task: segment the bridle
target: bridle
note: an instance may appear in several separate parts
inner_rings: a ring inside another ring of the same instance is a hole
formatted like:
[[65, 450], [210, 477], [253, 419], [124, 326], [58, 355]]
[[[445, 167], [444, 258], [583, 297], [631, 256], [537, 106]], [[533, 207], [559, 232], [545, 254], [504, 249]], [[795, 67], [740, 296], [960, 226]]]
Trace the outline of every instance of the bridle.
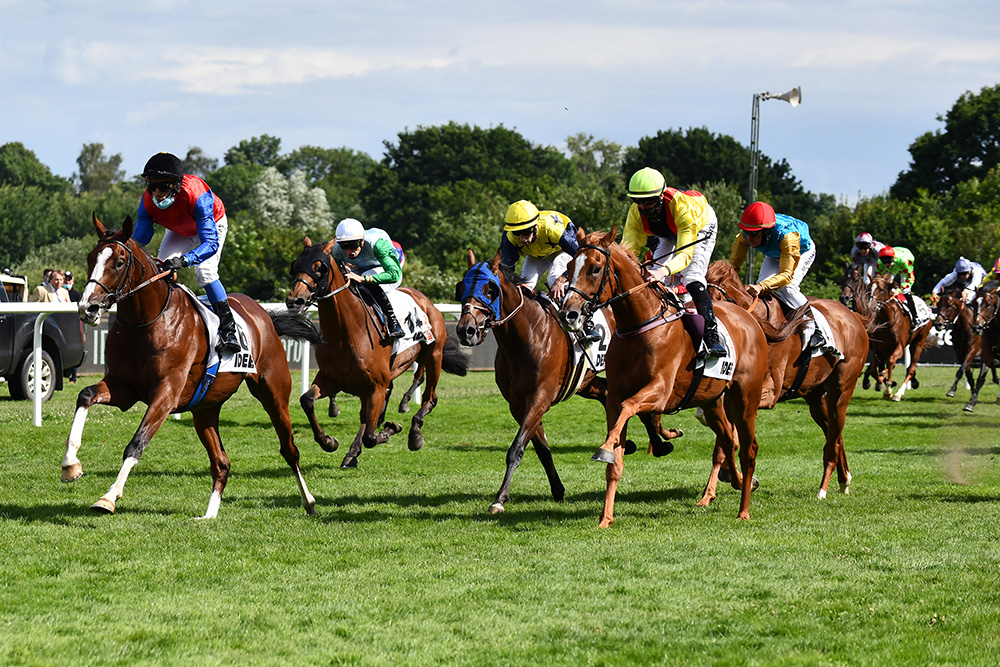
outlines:
[[[320, 300], [331, 298], [350, 287], [350, 281], [345, 279], [345, 284], [335, 289], [331, 289], [333, 278], [332, 256], [322, 252], [316, 261], [320, 262], [321, 267], [320, 271], [313, 270], [311, 261], [307, 270], [295, 271], [293, 262], [294, 279], [292, 283], [292, 288], [297, 283], [302, 283], [308, 292], [309, 297], [306, 301], [304, 308], [308, 308], [316, 304]], [[314, 282], [311, 286], [307, 281], [300, 277], [303, 273]], [[324, 273], [326, 277], [324, 282]]]
[[[131, 297], [150, 284], [171, 274], [172, 270], [165, 271], [152, 276], [148, 280], [142, 281], [145, 276], [146, 269], [144, 264], [136, 260], [135, 254], [126, 242], [118, 240], [111, 240], [104, 243], [120, 246], [127, 254], [126, 266], [119, 273], [125, 276], [125, 280], [119, 280], [113, 290], [96, 278], [89, 278], [86, 285], [92, 283], [104, 290], [104, 296], [98, 304], [98, 308], [102, 311], [106, 311], [113, 305], [121, 302]], [[141, 328], [150, 326], [162, 316], [168, 307], [173, 289], [173, 285], [168, 281], [168, 289], [167, 296], [159, 313], [150, 322], [134, 325], [129, 325], [118, 318], [115, 320], [126, 326]], [[138, 267], [140, 283], [134, 287], [130, 287], [131, 283], [130, 277], [135, 267]]]
[[[494, 314], [494, 309], [482, 302], [478, 297], [471, 295], [463, 301], [461, 315], [472, 315], [480, 344], [486, 339], [489, 330], [504, 324], [514, 317], [524, 305], [524, 286], [516, 285], [519, 298], [519, 302], [507, 315], [497, 319]], [[503, 310], [503, 290], [500, 288], [497, 300], [496, 314], [501, 314]], [[484, 315], [482, 325], [479, 324], [474, 316], [475, 312], [479, 312]]]

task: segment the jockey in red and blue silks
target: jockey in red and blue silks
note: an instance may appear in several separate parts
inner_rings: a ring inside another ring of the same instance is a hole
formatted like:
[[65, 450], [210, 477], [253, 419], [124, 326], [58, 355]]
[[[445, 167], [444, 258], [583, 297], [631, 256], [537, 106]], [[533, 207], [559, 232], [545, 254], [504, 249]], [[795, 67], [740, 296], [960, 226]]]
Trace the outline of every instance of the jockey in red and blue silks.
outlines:
[[153, 237], [155, 223], [167, 229], [157, 254], [163, 270], [194, 266], [198, 286], [204, 288], [219, 319], [220, 351], [236, 352], [240, 350], [235, 324], [226, 293], [218, 274], [219, 261], [228, 230], [228, 223], [223, 203], [200, 177], [184, 173], [180, 160], [170, 153], [160, 152], [147, 161], [142, 176], [147, 184], [138, 208], [137, 221], [132, 237], [145, 247]]

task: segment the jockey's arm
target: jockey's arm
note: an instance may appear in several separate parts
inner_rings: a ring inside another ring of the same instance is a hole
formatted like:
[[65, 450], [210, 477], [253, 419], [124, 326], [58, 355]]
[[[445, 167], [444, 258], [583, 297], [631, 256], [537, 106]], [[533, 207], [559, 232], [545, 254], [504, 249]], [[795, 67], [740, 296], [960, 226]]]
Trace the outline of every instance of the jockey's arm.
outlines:
[[369, 275], [365, 277], [365, 281], [380, 284], [391, 284], [401, 280], [402, 272], [399, 262], [393, 247], [390, 241], [384, 238], [379, 238], [373, 246], [373, 250], [375, 257], [379, 262], [383, 270], [378, 273]]
[[213, 255], [218, 251], [219, 247], [218, 229], [214, 217], [214, 196], [212, 192], [208, 191], [199, 196], [195, 203], [191, 214], [195, 221], [198, 236], [202, 243], [184, 255], [189, 265], [194, 266], [199, 264]]
[[510, 240], [506, 231], [502, 236], [500, 247], [500, 266], [506, 266], [513, 271], [520, 256], [519, 250]]
[[567, 220], [566, 226], [558, 240], [558, 244], [562, 251], [570, 255], [571, 257], [575, 255], [578, 250], [578, 242], [576, 237], [577, 229], [573, 222]]
[[789, 284], [792, 280], [796, 268], [800, 259], [800, 235], [796, 232], [790, 232], [783, 237], [779, 243], [780, 253], [778, 272], [761, 282], [759, 286], [762, 290], [777, 290]]
[[632, 204], [629, 209], [623, 230], [621, 244], [634, 254], [634, 256], [641, 261], [643, 247], [647, 244], [648, 236], [644, 230], [638, 208], [635, 204]]
[[135, 226], [133, 231], [132, 238], [145, 247], [151, 241], [154, 234], [154, 222], [152, 217], [146, 209], [142, 200], [140, 198]]
[[749, 241], [738, 231], [731, 247], [731, 252], [729, 262], [738, 273], [750, 249]]

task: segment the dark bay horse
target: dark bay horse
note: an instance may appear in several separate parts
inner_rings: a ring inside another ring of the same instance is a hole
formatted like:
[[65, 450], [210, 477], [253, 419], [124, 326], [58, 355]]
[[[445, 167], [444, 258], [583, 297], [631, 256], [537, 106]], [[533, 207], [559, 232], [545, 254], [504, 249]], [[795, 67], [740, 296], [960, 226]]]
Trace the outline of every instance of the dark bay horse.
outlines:
[[[876, 276], [871, 283], [871, 295], [867, 304], [862, 304], [864, 293], [855, 296], [855, 304], [859, 311], [869, 307], [875, 316], [875, 329], [869, 336], [872, 355], [872, 361], [865, 373], [863, 388], [868, 389], [868, 377], [876, 378], [876, 389], [884, 387], [884, 398], [896, 401], [901, 400], [908, 386], [919, 387], [916, 377], [916, 367], [934, 321], [930, 320], [915, 329], [906, 308], [895, 295], [895, 286], [890, 276]], [[892, 376], [895, 365], [902, 358], [908, 348], [910, 353], [910, 361], [898, 390], [894, 395]]]
[[[732, 486], [742, 491], [738, 519], [749, 519], [749, 504], [758, 445], [754, 428], [767, 370], [767, 342], [754, 317], [734, 304], [717, 302], [715, 314], [731, 335], [735, 358], [712, 362], [715, 370], [723, 370], [729, 379], [705, 377], [695, 385], [698, 351], [680, 318], [679, 303], [658, 283], [645, 283], [634, 255], [614, 241], [617, 227], [609, 233], [596, 232], [586, 236], [578, 230], [579, 249], [568, 268], [567, 295], [559, 311], [564, 329], [578, 331], [591, 311], [610, 304], [616, 320], [616, 332], [606, 356], [608, 393], [606, 402], [607, 438], [592, 458], [607, 465], [605, 502], [598, 526], [609, 527], [614, 521], [613, 510], [617, 486], [623, 474], [625, 431], [629, 417], [641, 413], [664, 413], [683, 407], [702, 407], [708, 425], [716, 435], [715, 447], [728, 463]], [[740, 470], [735, 465], [736, 435], [738, 434]], [[698, 504], [708, 505], [709, 488]]]
[[[805, 369], [801, 336], [795, 335], [779, 338], [768, 336], [769, 380], [766, 384], [761, 409], [771, 409], [780, 401], [802, 397], [810, 408], [810, 415], [826, 436], [823, 454], [823, 472], [817, 498], [822, 499], [826, 497], [832, 474], [836, 468], [841, 492], [847, 494], [852, 477], [847, 462], [843, 434], [847, 409], [867, 360], [869, 344], [868, 331], [874, 329], [874, 318], [869, 314], [866, 319], [837, 301], [809, 298], [809, 305], [824, 316], [829, 324], [837, 347], [845, 357], [839, 360], [828, 354], [811, 357]], [[706, 275], [709, 283], [720, 288], [710, 290], [714, 299], [729, 299], [750, 312], [763, 323], [773, 326], [781, 325], [785, 317], [776, 299], [755, 299], [747, 291], [729, 261], [717, 261], [710, 265]], [[788, 323], [803, 315], [804, 308], [795, 310]]]
[[89, 278], [79, 303], [80, 318], [87, 324], [96, 325], [107, 308], [117, 303], [117, 315], [105, 343], [107, 372], [101, 381], [80, 391], [63, 462], [62, 481], [70, 483], [82, 475], [82, 467], [77, 455], [89, 409], [96, 404], [114, 405], [124, 412], [140, 401], [148, 406], [137, 430], [125, 449], [123, 466], [110, 490], [91, 507], [96, 511], [113, 514], [131, 469], [138, 463], [142, 453], [169, 414], [190, 408], [197, 433], [209, 456], [213, 485], [204, 519], [216, 518], [230, 470], [230, 462], [223, 447], [218, 428], [221, 407], [245, 381], [250, 391], [265, 409], [278, 436], [281, 454], [293, 472], [299, 488], [302, 504], [308, 514], [315, 514], [315, 500], [309, 492], [300, 469], [288, 409], [292, 381], [279, 335], [296, 333], [282, 326], [279, 331], [267, 312], [245, 294], [229, 294], [231, 309], [246, 321], [256, 373], [219, 372], [199, 402], [192, 399], [201, 392], [210, 350], [205, 324], [188, 297], [166, 278], [170, 272], [159, 273], [154, 259], [132, 237], [133, 219], [127, 216], [121, 229], [106, 229], [95, 215], [93, 221], [100, 240], [87, 257]]
[[464, 376], [468, 362], [454, 343], [449, 344], [443, 317], [426, 296], [412, 288], [398, 288], [413, 298], [427, 316], [434, 341], [416, 343], [394, 356], [391, 341], [385, 339], [361, 298], [349, 287], [342, 269], [331, 255], [336, 241], [314, 245], [307, 236], [302, 254], [292, 264], [293, 287], [285, 302], [289, 312], [300, 313], [317, 302], [322, 338], [313, 340], [319, 369], [309, 390], [300, 397], [300, 403], [311, 425], [316, 442], [326, 451], [334, 452], [339, 444], [337, 439], [325, 433], [317, 420], [314, 405], [317, 400], [344, 391], [361, 398], [360, 428], [342, 463], [341, 468], [356, 468], [362, 445], [369, 448], [384, 442], [403, 429], [399, 423], [387, 422], [381, 430], [392, 381], [416, 362], [423, 368], [415, 376], [414, 385], [426, 380], [420, 408], [412, 418], [407, 445], [412, 452], [420, 449], [425, 441], [421, 430], [424, 420], [437, 404], [436, 389], [442, 370]]
[[[974, 306], [974, 316], [972, 322], [972, 331], [981, 336], [981, 364], [980, 371], [969, 402], [963, 409], [968, 412], [972, 412], [978, 400], [978, 396], [984, 384], [988, 368], [993, 372], [994, 382], [996, 382], [996, 363], [1000, 355], [1000, 318], [998, 314], [1000, 310], [1000, 293], [998, 289], [1000, 282], [993, 280], [978, 288]], [[995, 402], [1000, 405], [1000, 394]]]
[[[509, 497], [514, 472], [521, 463], [529, 439], [547, 475], [554, 500], [563, 501], [565, 490], [555, 468], [542, 420], [552, 405], [576, 395], [597, 400], [604, 404], [607, 393], [607, 382], [588, 365], [581, 376], [577, 377], [571, 335], [561, 329], [554, 304], [520, 285], [519, 277], [500, 268], [498, 253], [491, 262], [478, 265], [471, 249], [467, 256], [470, 278], [458, 284], [456, 298], [462, 305], [462, 314], [457, 326], [458, 337], [465, 346], [480, 345], [492, 329], [496, 338], [495, 381], [520, 427], [506, 455], [506, 472], [501, 486], [489, 510], [490, 514], [502, 512]], [[658, 416], [644, 414], [639, 416], [646, 427], [652, 453], [659, 456], [669, 453], [673, 447], [669, 440], [683, 434], [678, 430], [663, 431]], [[605, 310], [609, 328], [615, 329], [614, 314]], [[468, 282], [482, 285], [479, 290], [467, 286]], [[482, 283], [474, 279], [480, 276], [484, 277]]]
[[[982, 342], [981, 336], [973, 331], [974, 306], [966, 306], [963, 288], [957, 287], [942, 292], [935, 308], [934, 328], [941, 330], [949, 329], [951, 342], [959, 364], [953, 384], [946, 393], [947, 397], [955, 397], [959, 382], [964, 377], [970, 389], [975, 387], [973, 369], [977, 364], [976, 360], [980, 352]], [[992, 372], [994, 384], [998, 382], [996, 368]]]

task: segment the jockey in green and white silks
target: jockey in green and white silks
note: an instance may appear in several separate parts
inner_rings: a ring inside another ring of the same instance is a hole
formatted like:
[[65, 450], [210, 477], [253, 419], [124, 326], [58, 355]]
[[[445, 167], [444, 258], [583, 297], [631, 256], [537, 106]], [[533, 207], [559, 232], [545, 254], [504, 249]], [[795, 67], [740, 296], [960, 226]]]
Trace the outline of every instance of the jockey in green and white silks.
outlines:
[[[799, 287], [815, 259], [816, 249], [811, 239], [808, 225], [799, 219], [783, 214], [776, 214], [769, 204], [758, 201], [745, 208], [739, 224], [740, 232], [734, 240], [731, 250], [730, 262], [738, 272], [751, 246], [764, 255], [760, 268], [756, 284], [747, 286], [747, 290], [754, 296], [765, 291], [770, 292], [791, 310], [808, 304], [808, 300]], [[815, 311], [810, 307], [812, 315], [803, 334], [809, 347], [839, 355], [838, 351], [815, 325]]]
[[916, 323], [918, 319], [911, 289], [915, 281], [914, 256], [907, 248], [900, 246], [890, 246], [886, 245], [879, 251], [879, 265], [881, 274], [890, 276], [898, 289], [904, 296], [912, 318], [912, 322]]
[[332, 252], [332, 257], [345, 268], [345, 276], [348, 280], [361, 284], [379, 305], [385, 315], [390, 338], [401, 338], [405, 335], [392, 308], [386, 293], [397, 288], [401, 284], [402, 272], [397, 253], [389, 236], [385, 231], [377, 228], [365, 229], [361, 222], [352, 218], [346, 218], [338, 224], [336, 232], [336, 243]]

